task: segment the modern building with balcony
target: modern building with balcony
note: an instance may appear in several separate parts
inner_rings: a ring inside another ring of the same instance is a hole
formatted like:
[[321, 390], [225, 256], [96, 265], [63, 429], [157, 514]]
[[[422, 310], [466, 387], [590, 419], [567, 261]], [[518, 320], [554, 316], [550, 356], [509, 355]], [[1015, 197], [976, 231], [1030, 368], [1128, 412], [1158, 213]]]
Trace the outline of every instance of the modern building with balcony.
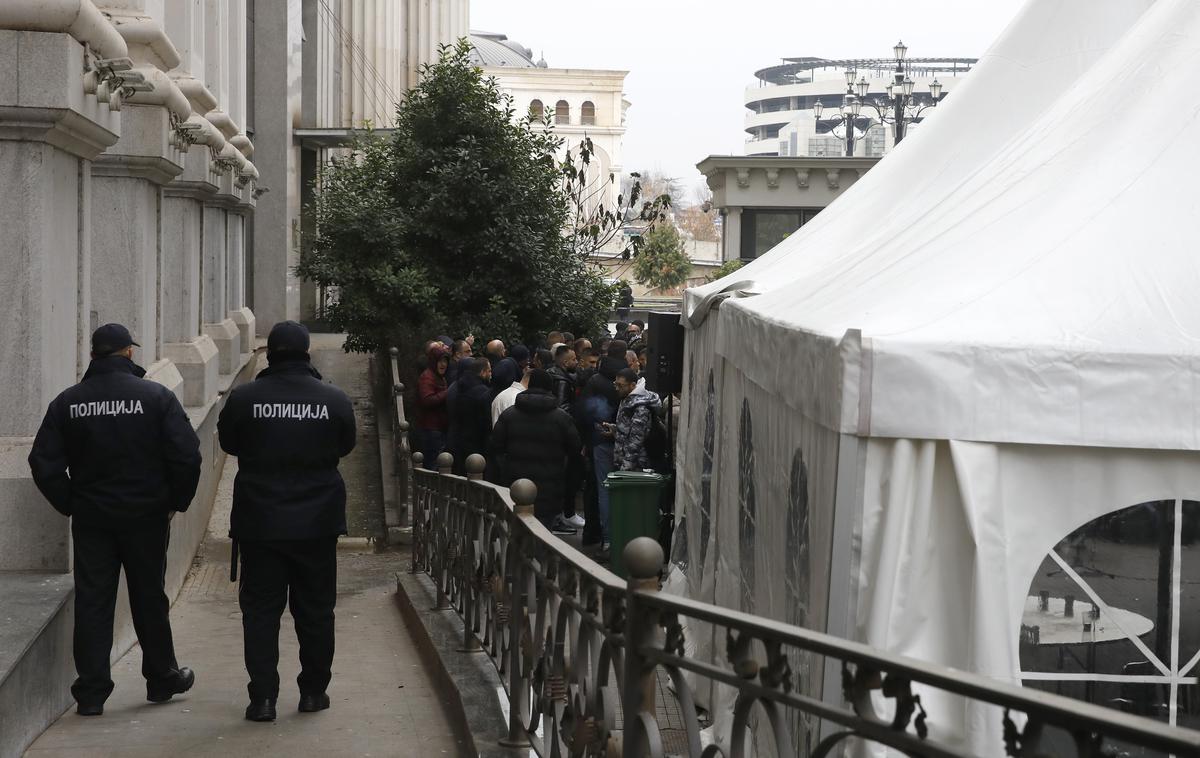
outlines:
[[[829, 114], [837, 114], [847, 102], [847, 72], [853, 72], [857, 82], [865, 81], [869, 88], [863, 104], [883, 99], [896, 71], [896, 59], [880, 58], [829, 59], [814, 57], [785, 58], [780, 64], [755, 71], [757, 83], [745, 90], [745, 156], [845, 156], [845, 139], [834, 132], [835, 119], [828, 118]], [[938, 58], [904, 59], [904, 70], [912, 85], [910, 112], [933, 104], [931, 85], [940, 85], [940, 96], [944, 98], [957, 87], [976, 62], [974, 58]], [[893, 126], [883, 121], [871, 107], [864, 107], [856, 119], [859, 147], [854, 155], [878, 158], [885, 154], [895, 142]], [[906, 126], [910, 129], [918, 128], [922, 119], [932, 114], [927, 109]], [[819, 101], [823, 114], [818, 120], [816, 106]]]

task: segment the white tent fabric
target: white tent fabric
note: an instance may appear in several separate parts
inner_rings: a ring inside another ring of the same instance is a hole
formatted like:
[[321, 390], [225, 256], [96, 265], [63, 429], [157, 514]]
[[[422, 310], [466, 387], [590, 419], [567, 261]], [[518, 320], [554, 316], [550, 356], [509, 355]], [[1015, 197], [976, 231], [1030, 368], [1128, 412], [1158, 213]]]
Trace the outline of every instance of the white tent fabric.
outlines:
[[[845, 350], [844, 392], [858, 402], [842, 411], [841, 430], [884, 436], [1194, 449], [1200, 447], [1196, 376], [1200, 361], [1200, 266], [1189, 250], [1189, 220], [1200, 211], [1200, 196], [1190, 190], [1191, 166], [1200, 165], [1200, 142], [1195, 139], [1197, 111], [1180, 103], [1200, 62], [1200, 4], [1164, 1], [1156, 4], [1062, 96], [913, 224], [866, 240], [816, 271], [757, 297], [731, 301], [724, 321], [734, 339], [717, 345], [722, 355], [741, 363], [767, 388], [782, 393], [808, 360], [833, 360], [844, 333], [855, 329], [857, 344]], [[770, 374], [756, 372], [744, 336], [748, 330], [783, 349], [786, 360]], [[1147, 139], [1145, 124], [1170, 124]]]
[[755, 292], [783, 288], [831, 261], [841, 259], [873, 239], [884, 240], [917, 224], [927, 211], [952, 196], [963, 181], [979, 172], [987, 160], [1004, 144], [1050, 106], [1135, 22], [1153, 0], [1066, 0], [1048, 3], [1029, 2], [980, 60], [967, 78], [926, 122], [888, 156], [887, 161], [860, 179], [843, 197], [771, 251], [728, 277], [685, 292], [685, 322], [698, 327], [713, 300], [743, 284]]
[[[1113, 510], [1150, 500], [1200, 497], [1200, 430], [1195, 399], [1200, 330], [1200, 269], [1187, 237], [1200, 198], [1185, 185], [1200, 159], [1190, 78], [1200, 63], [1200, 4], [1183, 0], [1031, 0], [940, 112], [816, 219], [741, 272], [687, 295], [688, 375], [680, 432], [678, 507], [685, 521], [687, 592], [697, 598], [796, 622], [789, 609], [804, 605], [807, 626], [857, 638], [873, 646], [1009, 680], [1019, 679], [1017, 641], [1028, 587], [1047, 550], [1075, 528]], [[924, 693], [933, 733], [964, 740], [978, 755], [1003, 755], [999, 713]], [[690, 631], [697, 656], [721, 662], [724, 643], [703, 628]], [[708, 694], [720, 741], [733, 695], [719, 689]], [[795, 460], [805, 461], [803, 523], [798, 525]], [[837, 673], [826, 671], [823, 696], [837, 700]], [[820, 694], [821, 676], [809, 676], [801, 689]], [[787, 534], [802, 529], [802, 552]]]

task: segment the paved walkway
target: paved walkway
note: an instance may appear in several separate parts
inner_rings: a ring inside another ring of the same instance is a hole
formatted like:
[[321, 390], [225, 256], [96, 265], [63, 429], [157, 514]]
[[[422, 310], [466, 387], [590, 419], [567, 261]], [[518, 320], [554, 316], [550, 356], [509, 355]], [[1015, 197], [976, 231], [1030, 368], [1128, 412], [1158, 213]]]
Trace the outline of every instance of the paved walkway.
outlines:
[[196, 670], [197, 681], [193, 690], [160, 706], [146, 702], [140, 648], [135, 647], [113, 667], [116, 688], [100, 718], [80, 718], [71, 709], [29, 748], [27, 757], [73, 756], [137, 758], [183, 755], [228, 758], [235, 756], [455, 756], [466, 753], [396, 608], [394, 573], [408, 565], [395, 553], [375, 554], [363, 539], [344, 541], [339, 552], [339, 593], [337, 609], [337, 651], [330, 690], [332, 709], [317, 714], [299, 714], [296, 710], [297, 647], [289, 614], [284, 614], [281, 635], [279, 720], [272, 724], [249, 723], [242, 718], [247, 699], [240, 622], [235, 586], [228, 582], [229, 555], [228, 522], [236, 460], [230, 458], [224, 469], [208, 534], [195, 565], [171, 613], [179, 662]]

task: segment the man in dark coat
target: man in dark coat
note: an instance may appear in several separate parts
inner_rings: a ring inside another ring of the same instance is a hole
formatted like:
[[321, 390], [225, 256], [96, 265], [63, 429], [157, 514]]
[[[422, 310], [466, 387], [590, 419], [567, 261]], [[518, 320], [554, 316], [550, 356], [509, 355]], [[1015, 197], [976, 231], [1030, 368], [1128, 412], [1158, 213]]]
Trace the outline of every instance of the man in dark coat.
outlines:
[[[608, 343], [607, 354], [602, 358], [597, 371], [587, 380], [581, 400], [581, 424], [588, 432], [592, 456], [592, 468], [595, 483], [597, 512], [593, 520], [592, 514], [584, 513], [587, 524], [584, 535], [584, 544], [592, 544], [599, 538], [602, 550], [607, 549], [609, 538], [609, 508], [608, 491], [603, 482], [613, 469], [614, 439], [615, 435], [611, 428], [616, 416], [616, 410], [620, 401], [614, 382], [619, 372], [628, 367], [625, 358], [627, 350], [626, 343], [620, 340], [613, 340]], [[596, 534], [592, 521], [598, 523], [600, 534]]]
[[142, 651], [142, 672], [147, 682], [147, 700], [160, 703], [191, 688], [195, 674], [176, 663], [164, 578], [171, 512], [186, 512], [197, 489], [201, 468], [199, 441], [177, 397], [163, 385], [143, 379], [146, 372], [132, 361], [134, 342], [125, 326], [107, 323], [91, 336], [91, 362], [81, 382], [63, 392], [50, 404], [28, 458], [35, 484], [54, 508], [72, 519], [75, 588], [74, 607], [74, 656], [78, 677], [71, 688], [80, 716], [100, 715], [113, 686], [110, 669], [114, 614], [120, 572], [124, 568], [134, 626]]
[[[501, 483], [506, 486], [519, 478], [531, 479], [538, 488], [534, 515], [549, 528], [555, 529], [556, 520], [561, 519], [567, 471], [576, 466], [581, 452], [581, 442], [573, 421], [558, 405], [553, 393], [554, 381], [547, 372], [539, 369], [531, 372], [528, 389], [517, 396], [515, 405], [502, 413], [492, 433], [490, 444], [490, 456]], [[560, 532], [573, 534], [575, 529]]]
[[454, 471], [464, 473], [466, 457], [476, 453], [486, 456], [487, 440], [492, 428], [491, 417], [491, 405], [493, 398], [491, 387], [492, 372], [489, 361], [481, 358], [473, 360], [463, 371], [448, 396], [450, 420], [448, 449], [454, 457]]
[[247, 720], [274, 721], [280, 680], [277, 672], [279, 623], [285, 605], [290, 607], [300, 648], [299, 711], [314, 712], [330, 707], [327, 693], [334, 653], [334, 610], [336, 598], [336, 543], [339, 535], [346, 534], [345, 486], [337, 467], [339, 459], [349, 454], [356, 443], [356, 424], [351, 402], [341, 390], [325, 382], [309, 362], [309, 333], [303, 325], [288, 320], [275, 325], [267, 338], [268, 368], [230, 394], [217, 422], [221, 448], [238, 458], [230, 533], [242, 555], [239, 601], [243, 616], [245, 664], [249, 675]]

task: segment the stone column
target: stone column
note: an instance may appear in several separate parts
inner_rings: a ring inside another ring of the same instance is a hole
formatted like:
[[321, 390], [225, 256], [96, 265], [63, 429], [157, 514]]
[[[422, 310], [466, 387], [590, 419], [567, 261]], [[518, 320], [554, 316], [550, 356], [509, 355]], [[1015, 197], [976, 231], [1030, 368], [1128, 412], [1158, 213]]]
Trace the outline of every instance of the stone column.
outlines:
[[202, 297], [201, 270], [205, 202], [215, 195], [221, 177], [207, 147], [193, 144], [186, 155], [184, 172], [164, 188], [163, 219], [162, 321], [165, 357], [173, 362], [183, 379], [182, 401], [188, 406], [203, 406], [215, 399], [218, 391], [218, 349], [211, 336], [202, 333], [201, 303]]
[[0, 172], [6, 187], [0, 194], [0, 226], [3, 230], [4, 275], [0, 277], [0, 316], [8, 326], [0, 336], [0, 493], [0, 523], [20, 527], [0, 529], [0, 570], [67, 571], [69, 567], [69, 525], [44, 502], [31, 480], [25, 457], [49, 402], [61, 391], [77, 381], [86, 366], [91, 307], [89, 294], [91, 162], [106, 147], [116, 142], [121, 129], [118, 115], [84, 90], [84, 46], [67, 34], [0, 30], [0, 59], [7, 74], [0, 82]]
[[254, 219], [253, 264], [253, 310], [262, 323], [257, 325], [261, 337], [275, 322], [299, 316], [299, 285], [292, 271], [298, 262], [298, 251], [293, 242], [300, 210], [297, 149], [293, 145], [291, 126], [299, 116], [301, 51], [300, 38], [301, 13], [297, 3], [294, 19], [289, 14], [289, 2], [259, 2], [254, 3], [254, 78], [250, 105], [254, 113], [255, 164], [260, 174], [259, 185], [270, 191], [259, 199]]
[[723, 237], [723, 247], [722, 256], [724, 261], [736, 260], [741, 258], [741, 222], [742, 208], [737, 206], [724, 208]]
[[160, 106], [126, 104], [121, 111], [122, 135], [117, 144], [98, 157], [93, 168], [92, 236], [93, 258], [91, 282], [93, 312], [97, 323], [120, 322], [127, 326], [141, 345], [138, 358], [147, 367], [147, 377], [166, 385], [182, 397], [183, 380], [173, 363], [164, 357], [161, 323], [161, 259], [163, 252], [163, 187], [183, 171], [184, 154], [175, 141], [168, 111]]
[[235, 188], [232, 169], [222, 172], [218, 193], [203, 207], [203, 242], [201, 278], [203, 332], [215, 342], [219, 356], [218, 366], [221, 374], [233, 374], [240, 368], [242, 351], [239, 328], [227, 315], [230, 309], [228, 304], [229, 222], [230, 209], [236, 207], [240, 199]]
[[252, 190], [244, 188], [242, 202], [227, 216], [228, 246], [227, 289], [228, 315], [238, 329], [243, 357], [254, 351], [256, 337], [256, 319], [254, 313], [246, 305], [246, 261], [245, 257], [246, 225], [247, 217], [253, 213], [254, 203]]

